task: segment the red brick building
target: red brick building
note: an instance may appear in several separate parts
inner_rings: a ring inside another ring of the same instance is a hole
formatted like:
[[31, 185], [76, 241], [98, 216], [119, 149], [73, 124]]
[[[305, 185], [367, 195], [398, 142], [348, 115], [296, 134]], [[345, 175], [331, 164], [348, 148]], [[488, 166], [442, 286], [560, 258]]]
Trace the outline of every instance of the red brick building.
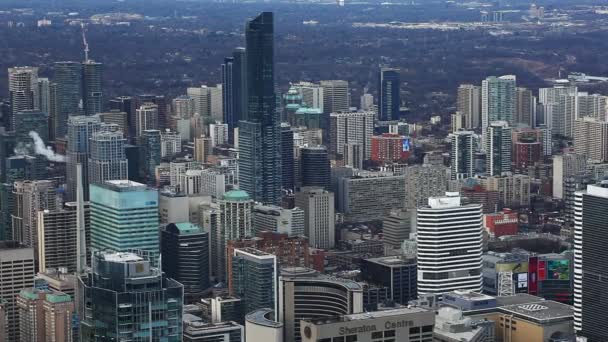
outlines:
[[409, 156], [411, 152], [410, 151], [411, 142], [410, 138], [402, 135], [391, 133], [385, 133], [380, 136], [373, 136], [371, 139], [371, 159], [378, 162], [387, 163], [406, 160]]
[[483, 220], [484, 226], [489, 233], [494, 236], [497, 237], [509, 235], [518, 235], [518, 213], [506, 208], [501, 212], [483, 215]]

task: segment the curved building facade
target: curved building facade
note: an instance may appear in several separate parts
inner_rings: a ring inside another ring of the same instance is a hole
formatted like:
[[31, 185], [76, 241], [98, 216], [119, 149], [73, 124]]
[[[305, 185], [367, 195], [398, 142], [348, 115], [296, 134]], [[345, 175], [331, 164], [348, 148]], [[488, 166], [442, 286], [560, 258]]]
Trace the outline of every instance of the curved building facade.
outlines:
[[283, 342], [283, 323], [274, 320], [275, 312], [269, 308], [262, 308], [246, 315], [245, 322], [246, 341], [253, 342]]
[[417, 232], [418, 294], [434, 293], [439, 294], [456, 290], [470, 290], [481, 293], [482, 285], [481, 265], [482, 247], [482, 213], [480, 204], [461, 205], [459, 193], [448, 193], [443, 197], [430, 197], [428, 205], [417, 209]]
[[294, 267], [281, 270], [279, 290], [279, 321], [284, 324], [284, 341], [301, 342], [300, 323], [302, 319], [314, 319], [363, 312], [362, 286], [353, 281], [324, 276], [306, 268]]

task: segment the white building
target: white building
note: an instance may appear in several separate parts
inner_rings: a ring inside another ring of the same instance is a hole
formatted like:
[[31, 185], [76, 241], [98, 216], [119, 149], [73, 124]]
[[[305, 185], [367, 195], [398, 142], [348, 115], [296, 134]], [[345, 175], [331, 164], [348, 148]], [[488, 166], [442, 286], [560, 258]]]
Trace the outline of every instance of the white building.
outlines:
[[335, 245], [335, 219], [334, 194], [330, 192], [326, 191], [321, 188], [311, 187], [305, 187], [295, 194], [295, 205], [304, 211], [305, 234], [309, 239], [309, 245], [314, 248], [327, 249], [332, 249]]
[[256, 204], [253, 210], [253, 224], [256, 235], [263, 231], [269, 231], [287, 234], [290, 236], [301, 236], [305, 235], [305, 212], [301, 209], [297, 207], [290, 209], [279, 207], [280, 206]]
[[347, 144], [358, 144], [362, 146], [364, 157], [366, 160], [371, 158], [371, 140], [374, 133], [374, 122], [376, 114], [370, 111], [365, 112], [346, 112], [340, 113], [332, 112], [330, 115], [330, 153], [344, 155], [344, 146]]
[[228, 124], [217, 123], [209, 125], [209, 133], [213, 146], [223, 145], [228, 143]]
[[300, 83], [293, 84], [292, 88], [296, 89], [302, 97], [302, 102], [307, 106], [313, 108], [317, 108], [322, 111], [324, 110], [323, 103], [323, 94], [324, 96], [323, 88], [321, 85], [309, 82], [298, 82]]
[[429, 197], [428, 206], [417, 208], [417, 233], [416, 237], [417, 247], [418, 277], [418, 294], [435, 293], [439, 294], [460, 289], [470, 290], [479, 292], [482, 288], [481, 264], [482, 260], [482, 213], [480, 204], [462, 205], [459, 193], [448, 193], [441, 197]]
[[178, 132], [171, 131], [167, 129], [167, 130], [161, 133], [161, 157], [164, 158], [171, 157], [181, 152], [181, 144], [182, 140]]

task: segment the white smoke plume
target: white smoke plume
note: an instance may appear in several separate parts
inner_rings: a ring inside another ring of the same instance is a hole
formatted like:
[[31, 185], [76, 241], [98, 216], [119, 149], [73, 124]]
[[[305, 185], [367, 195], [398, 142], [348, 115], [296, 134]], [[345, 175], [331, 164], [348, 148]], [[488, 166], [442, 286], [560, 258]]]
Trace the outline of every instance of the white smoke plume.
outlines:
[[36, 131], [30, 131], [29, 134], [33, 141], [33, 146], [30, 144], [24, 144], [20, 143], [14, 150], [15, 154], [20, 155], [29, 155], [32, 151], [36, 154], [41, 155], [45, 157], [50, 161], [57, 162], [65, 162], [65, 156], [55, 153], [50, 146], [45, 146], [44, 141], [40, 137]]

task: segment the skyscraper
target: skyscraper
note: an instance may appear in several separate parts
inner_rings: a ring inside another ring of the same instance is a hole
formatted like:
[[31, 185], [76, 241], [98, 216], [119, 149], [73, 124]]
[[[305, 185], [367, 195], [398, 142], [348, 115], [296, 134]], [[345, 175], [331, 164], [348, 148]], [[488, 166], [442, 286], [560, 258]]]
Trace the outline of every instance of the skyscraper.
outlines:
[[195, 111], [195, 99], [188, 95], [182, 95], [177, 97], [172, 100], [172, 106], [174, 117], [177, 119], [190, 119], [194, 115]]
[[102, 85], [103, 81], [103, 64], [91, 60], [87, 60], [82, 64], [83, 78], [82, 76], [83, 94], [83, 106], [84, 114], [88, 116], [103, 112], [103, 89]]
[[398, 69], [386, 68], [380, 68], [378, 76], [378, 120], [382, 121], [399, 120], [400, 100], [400, 75]]
[[56, 104], [55, 123], [54, 122], [55, 132], [55, 137], [64, 137], [67, 133], [67, 129], [68, 117], [83, 114], [82, 101], [82, 64], [78, 62], [71, 62], [55, 62], [54, 81], [56, 85], [55, 100]]
[[605, 227], [608, 204], [608, 183], [604, 181], [596, 185], [588, 185], [586, 191], [576, 192], [575, 196], [574, 237], [574, 330], [582, 341], [596, 342], [608, 340], [608, 327], [605, 314], [608, 307], [603, 299], [606, 298], [606, 286], [604, 280], [608, 275], [605, 260], [605, 247], [608, 242], [608, 232]]
[[15, 128], [14, 121], [14, 115], [20, 111], [27, 110], [39, 109], [38, 100], [38, 67], [14, 67], [8, 69], [8, 87], [12, 118], [10, 122], [13, 129]]
[[[168, 112], [168, 107], [166, 99], [164, 95], [157, 95], [145, 94], [137, 96], [136, 108], [140, 108], [143, 104], [155, 104], [157, 107], [157, 117], [156, 122], [157, 128], [152, 129], [163, 129], [168, 127], [169, 121]], [[137, 122], [137, 115], [136, 120]]]
[[244, 315], [262, 308], [272, 308], [276, 310], [278, 305], [277, 294], [278, 289], [277, 284], [278, 277], [277, 260], [277, 256], [252, 248], [245, 248], [241, 249], [234, 249], [230, 267], [229, 287], [231, 294], [243, 299]]
[[482, 132], [485, 133], [485, 129], [494, 121], [507, 121], [511, 126], [514, 122], [516, 109], [516, 81], [515, 76], [509, 75], [497, 77], [493, 76], [489, 77], [482, 81], [481, 99], [482, 119]]
[[331, 174], [330, 168], [331, 170], [327, 149], [325, 146], [309, 146], [300, 148], [300, 158], [302, 186], [307, 187], [307, 186], [320, 187], [325, 189], [329, 189]]
[[95, 116], [73, 116], [68, 119], [67, 136], [67, 160], [66, 171], [67, 201], [76, 201], [76, 165], [81, 163], [83, 171], [83, 181], [84, 199], [88, 201], [89, 195], [89, 183], [88, 170], [90, 147], [90, 138], [101, 129], [101, 123], [99, 117]]
[[482, 285], [481, 265], [482, 245], [482, 223], [481, 204], [462, 205], [459, 193], [446, 193], [446, 197], [429, 197], [428, 206], [418, 208], [417, 215], [417, 233], [418, 293], [422, 294], [431, 293], [439, 294], [460, 289], [480, 292]]
[[141, 137], [144, 131], [149, 130], [154, 130], [159, 129], [159, 106], [155, 104], [151, 103], [143, 103], [136, 111], [136, 136]]
[[339, 80], [325, 80], [319, 82], [323, 90], [322, 92], [323, 100], [323, 112], [328, 115], [331, 113], [349, 112], [349, 85], [347, 81]]
[[330, 153], [344, 155], [344, 146], [347, 144], [358, 144], [362, 147], [364, 160], [371, 159], [371, 140], [373, 135], [375, 112], [346, 112], [344, 113], [330, 113], [330, 120], [329, 139]]
[[155, 262], [159, 252], [159, 235], [158, 192], [142, 184], [124, 180], [108, 180], [101, 184], [91, 184], [90, 188], [91, 224], [91, 247], [97, 250], [109, 249], [115, 251], [121, 252], [133, 249], [141, 250], [150, 254], [151, 262]]
[[334, 247], [335, 243], [335, 219], [334, 194], [318, 187], [307, 187], [296, 193], [295, 200], [295, 205], [303, 210], [305, 215], [304, 226], [304, 234], [308, 237], [311, 248], [330, 249]]
[[223, 120], [228, 126], [229, 140], [230, 144], [234, 144], [234, 130], [238, 125], [239, 120], [247, 120], [247, 83], [246, 79], [247, 71], [246, 52], [245, 48], [239, 47], [234, 50], [232, 57], [227, 57], [222, 65], [222, 84]]
[[143, 147], [142, 160], [143, 173], [149, 184], [154, 182], [155, 170], [156, 166], [160, 165], [161, 161], [162, 152], [161, 143], [161, 135], [159, 130], [145, 130], [143, 133], [140, 145]]
[[294, 175], [295, 171], [294, 150], [294, 133], [290, 126], [285, 123], [281, 123], [281, 143], [282, 165], [282, 187], [287, 190], [291, 190], [295, 189], [295, 179]]
[[459, 86], [457, 94], [457, 111], [464, 115], [465, 127], [467, 129], [473, 129], [481, 126], [481, 87], [469, 84], [463, 84]]
[[533, 95], [531, 90], [519, 86], [516, 90], [516, 106], [514, 122], [516, 124], [522, 124], [531, 127], [535, 127], [536, 123], [536, 104], [537, 99]]
[[17, 297], [17, 305], [20, 311], [19, 318], [19, 324], [21, 335], [21, 341], [72, 341], [75, 308], [73, 298], [69, 295], [64, 293], [34, 288], [28, 288], [20, 291]]
[[273, 14], [269, 12], [264, 12], [248, 22], [246, 29], [247, 57], [247, 80], [248, 114], [247, 120], [239, 122], [240, 178], [240, 188], [250, 194], [254, 200], [267, 204], [279, 204], [281, 197], [282, 176], [281, 163], [281, 130], [279, 114], [276, 110], [276, 100], [274, 78], [274, 43]]
[[125, 112], [127, 115], [128, 130], [124, 132], [127, 136], [132, 138], [136, 136], [136, 101], [133, 97], [127, 96], [119, 96], [109, 101], [110, 106], [110, 110], [117, 110], [121, 112]]
[[128, 161], [125, 154], [125, 144], [126, 140], [121, 131], [108, 131], [104, 130], [93, 133], [90, 139], [90, 157], [88, 163], [89, 180], [90, 184], [100, 184], [108, 180], [128, 180]]
[[592, 117], [585, 117], [574, 121], [574, 130], [573, 143], [574, 149], [577, 154], [581, 154], [592, 160], [603, 162], [608, 161], [608, 123]]
[[458, 131], [450, 134], [451, 146], [451, 161], [450, 165], [451, 169], [451, 180], [463, 179], [473, 177], [475, 168], [474, 167], [474, 160], [476, 148], [475, 137], [474, 132], [470, 131]]
[[204, 231], [198, 226], [188, 222], [178, 222], [174, 223], [170, 223], [160, 231], [160, 239], [162, 259], [162, 268], [168, 277], [177, 281], [184, 286], [184, 295], [188, 296], [192, 295], [195, 296], [201, 293], [210, 287], [209, 276], [210, 278], [209, 267], [209, 233]]
[[100, 337], [117, 340], [145, 340], [154, 338], [159, 341], [181, 341], [182, 331], [183, 286], [173, 279], [165, 277], [159, 269], [151, 267], [150, 261], [132, 253], [103, 252], [96, 252], [92, 259], [92, 269], [87, 275], [79, 277], [79, 291], [82, 295], [78, 304], [78, 311], [81, 315], [81, 341], [86, 342], [99, 341]]
[[495, 121], [490, 123], [486, 130], [485, 142], [486, 148], [486, 168], [488, 176], [500, 176], [511, 171], [512, 132], [512, 129], [506, 121]]

